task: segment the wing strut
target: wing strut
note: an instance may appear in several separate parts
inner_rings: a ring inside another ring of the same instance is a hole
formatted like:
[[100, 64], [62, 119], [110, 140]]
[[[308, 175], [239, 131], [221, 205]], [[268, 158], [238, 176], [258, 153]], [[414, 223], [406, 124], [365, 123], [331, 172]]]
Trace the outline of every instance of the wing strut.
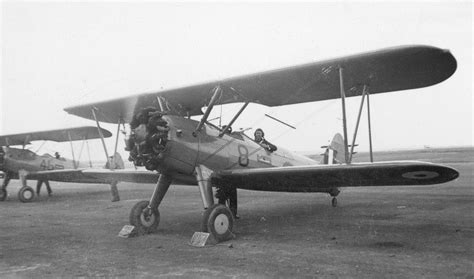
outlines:
[[113, 156], [114, 166], [112, 166], [112, 162], [109, 163], [109, 168], [111, 169], [115, 168], [116, 156], [118, 145], [119, 136], [120, 132], [120, 126], [122, 123], [122, 119], [123, 118], [119, 117], [119, 120], [117, 124], [117, 132], [115, 144], [114, 148], [114, 152]]
[[22, 149], [23, 147], [23, 150], [28, 143], [30, 138], [30, 135], [27, 135], [24, 141]]
[[249, 103], [248, 101], [244, 103], [244, 104], [237, 113], [223, 130], [219, 133], [219, 137], [222, 137], [233, 124], [244, 110], [248, 105]]
[[367, 104], [368, 122], [369, 139], [370, 157], [370, 161], [373, 162], [373, 158], [372, 141], [371, 125], [370, 108], [370, 104], [369, 99], [370, 93], [367, 89]]
[[347, 131], [346, 114], [345, 95], [344, 87], [343, 72], [343, 68], [341, 67], [340, 66], [339, 71], [340, 91], [342, 107], [343, 119], [343, 126], [344, 138], [345, 158], [345, 163], [348, 164], [350, 163], [348, 156], [348, 148]]
[[220, 86], [216, 86], [213, 90], [214, 91], [213, 95], [205, 112], [200, 122], [193, 133], [193, 136], [197, 137], [197, 132], [199, 132], [202, 128], [204, 124], [207, 120], [211, 111], [212, 111], [213, 107], [219, 98], [222, 92], [222, 90]]
[[69, 131], [67, 133], [69, 140], [71, 148], [71, 151], [73, 159], [73, 163], [74, 169], [78, 169], [77, 168], [75, 157], [74, 151], [73, 147], [72, 138]]
[[79, 166], [81, 159], [84, 147], [84, 145], [86, 141], [86, 137], [84, 136], [82, 140], [82, 142], [78, 157], [77, 161], [78, 161], [77, 165]]
[[352, 141], [351, 150], [349, 156], [350, 156], [349, 161], [350, 162], [352, 162], [353, 153], [358, 130], [359, 125], [360, 121], [361, 114], [363, 107], [365, 99], [368, 89], [367, 90], [367, 85], [364, 85], [363, 90], [361, 101], [356, 124]]
[[88, 141], [86, 141], [86, 145], [88, 154], [90, 169], [91, 168], [93, 167], [90, 155], [90, 151]]
[[110, 164], [109, 157], [106, 146], [105, 142], [104, 137], [101, 130], [100, 124], [98, 120], [96, 115], [95, 108], [93, 108], [91, 109], [93, 117], [96, 122], [96, 123], [98, 130], [99, 135], [103, 146], [106, 157], [107, 163], [108, 161], [110, 166]]

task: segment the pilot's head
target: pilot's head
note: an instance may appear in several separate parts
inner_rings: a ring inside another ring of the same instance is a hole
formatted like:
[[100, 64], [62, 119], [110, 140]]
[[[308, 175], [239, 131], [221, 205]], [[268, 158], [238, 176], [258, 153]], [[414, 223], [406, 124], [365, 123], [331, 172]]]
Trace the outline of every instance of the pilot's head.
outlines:
[[261, 128], [257, 128], [254, 133], [254, 135], [255, 141], [259, 142], [264, 137], [264, 133], [262, 129]]

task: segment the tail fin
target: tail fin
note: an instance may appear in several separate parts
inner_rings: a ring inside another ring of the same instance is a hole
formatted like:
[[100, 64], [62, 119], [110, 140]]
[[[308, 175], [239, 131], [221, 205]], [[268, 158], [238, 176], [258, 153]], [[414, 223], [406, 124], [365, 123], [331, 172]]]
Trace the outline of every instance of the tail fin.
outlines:
[[323, 148], [326, 148], [325, 152], [321, 161], [322, 164], [340, 164], [345, 162], [345, 153], [344, 142], [343, 138], [341, 134], [337, 133], [333, 138], [329, 146], [323, 146]]
[[125, 166], [123, 160], [121, 156], [117, 151], [114, 155], [115, 156], [111, 156], [109, 160], [106, 164], [105, 167], [106, 169], [110, 169], [109, 164], [110, 161], [111, 164], [112, 162], [112, 169], [124, 169]]

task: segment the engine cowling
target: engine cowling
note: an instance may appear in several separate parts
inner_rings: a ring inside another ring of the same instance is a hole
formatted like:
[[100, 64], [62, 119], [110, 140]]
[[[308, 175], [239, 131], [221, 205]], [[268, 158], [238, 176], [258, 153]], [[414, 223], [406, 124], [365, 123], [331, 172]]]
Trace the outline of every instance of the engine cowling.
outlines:
[[129, 161], [133, 161], [136, 166], [144, 166], [148, 170], [158, 170], [161, 162], [163, 161], [166, 150], [166, 145], [168, 141], [168, 133], [170, 129], [166, 120], [162, 117], [164, 114], [156, 108], [145, 108], [135, 114], [131, 123], [130, 122], [131, 133], [130, 137], [126, 140], [126, 150], [130, 152]]

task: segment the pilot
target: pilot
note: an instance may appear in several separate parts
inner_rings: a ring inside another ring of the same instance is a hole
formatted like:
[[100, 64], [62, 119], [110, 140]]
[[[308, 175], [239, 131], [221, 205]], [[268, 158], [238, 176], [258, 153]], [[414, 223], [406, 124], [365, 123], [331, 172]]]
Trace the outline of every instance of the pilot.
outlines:
[[262, 129], [260, 128], [259, 128], [255, 130], [254, 134], [254, 138], [255, 142], [256, 142], [266, 149], [267, 151], [272, 152], [277, 150], [277, 147], [269, 142], [264, 138], [264, 133]]
[[36, 191], [38, 196], [40, 195], [40, 191], [43, 183], [46, 185], [47, 193], [48, 191], [48, 196], [50, 196], [52, 195], [52, 191], [48, 180], [38, 180], [37, 182]]
[[54, 154], [56, 159], [60, 159], [60, 156], [59, 152], [55, 152], [55, 154]]

